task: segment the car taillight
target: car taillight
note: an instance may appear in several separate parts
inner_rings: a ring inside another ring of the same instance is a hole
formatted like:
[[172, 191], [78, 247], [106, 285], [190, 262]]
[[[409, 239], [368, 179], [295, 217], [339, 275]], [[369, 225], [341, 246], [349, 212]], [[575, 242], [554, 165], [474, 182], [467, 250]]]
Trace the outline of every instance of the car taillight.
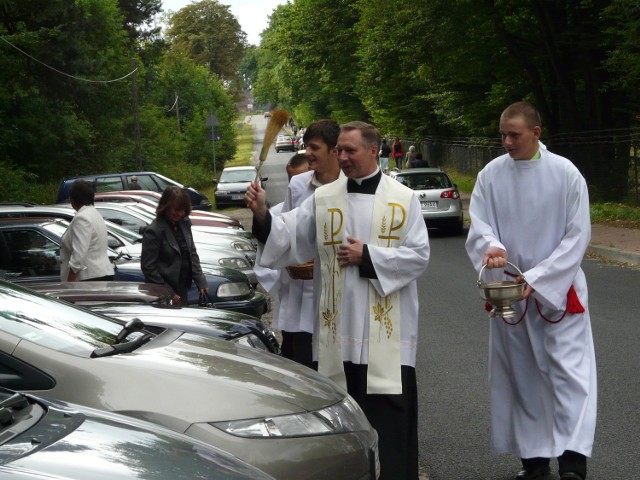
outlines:
[[442, 198], [448, 198], [453, 199], [455, 200], [460, 198], [460, 194], [459, 194], [458, 190], [446, 190], [448, 191], [443, 191], [440, 196]]

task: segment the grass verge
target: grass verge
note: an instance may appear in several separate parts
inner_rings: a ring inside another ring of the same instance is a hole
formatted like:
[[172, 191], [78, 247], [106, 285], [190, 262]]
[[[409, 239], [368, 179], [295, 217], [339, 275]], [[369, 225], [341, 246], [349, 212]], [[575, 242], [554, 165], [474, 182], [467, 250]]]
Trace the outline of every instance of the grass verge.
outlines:
[[[225, 163], [224, 167], [251, 165], [252, 158], [254, 154], [254, 145], [253, 124], [246, 122], [241, 122], [242, 127], [237, 129], [238, 141], [238, 146], [237, 151], [233, 159]], [[215, 187], [213, 184], [202, 189], [202, 193], [208, 197], [212, 203], [212, 209], [216, 209], [215, 202]], [[217, 171], [216, 178], [219, 178], [221, 171]]]

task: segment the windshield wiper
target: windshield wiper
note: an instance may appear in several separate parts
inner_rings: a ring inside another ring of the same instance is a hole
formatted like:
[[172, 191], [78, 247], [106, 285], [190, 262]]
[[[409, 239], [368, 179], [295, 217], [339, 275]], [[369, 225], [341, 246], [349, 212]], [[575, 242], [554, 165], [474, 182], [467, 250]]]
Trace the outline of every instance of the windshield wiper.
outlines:
[[143, 330], [145, 327], [144, 323], [138, 318], [134, 318], [126, 323], [122, 330], [116, 336], [114, 344], [118, 344], [122, 342], [129, 334], [135, 331]]
[[139, 318], [135, 318], [128, 321], [117, 335], [113, 345], [106, 347], [95, 349], [91, 355], [92, 358], [103, 357], [123, 353], [127, 353], [133, 351], [141, 346], [151, 339], [153, 335], [149, 333], [144, 334], [129, 342], [122, 343], [131, 332], [138, 331], [142, 331], [146, 326]]
[[149, 341], [154, 336], [150, 332], [137, 338], [130, 342], [121, 343], [102, 348], [98, 348], [93, 351], [90, 358], [97, 358], [132, 352]]
[[13, 410], [20, 410], [30, 405], [26, 397], [18, 393], [16, 393], [11, 396], [0, 403], [0, 425], [5, 426], [10, 425], [14, 420], [13, 414]]

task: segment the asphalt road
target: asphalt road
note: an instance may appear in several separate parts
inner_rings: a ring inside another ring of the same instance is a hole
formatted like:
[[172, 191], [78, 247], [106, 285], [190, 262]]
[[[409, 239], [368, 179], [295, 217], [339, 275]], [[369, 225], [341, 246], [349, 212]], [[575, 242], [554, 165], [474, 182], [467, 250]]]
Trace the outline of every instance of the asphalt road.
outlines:
[[[495, 456], [490, 453], [487, 373], [488, 321], [496, 321], [488, 318], [476, 284], [477, 274], [472, 268], [464, 250], [464, 237], [446, 237], [431, 233], [432, 256], [428, 270], [419, 282], [420, 300], [420, 334], [417, 365], [420, 416], [419, 423], [420, 463], [429, 480], [512, 480], [520, 465], [516, 456]], [[589, 480], [631, 480], [639, 478], [634, 460], [640, 450], [639, 414], [640, 374], [640, 356], [638, 345], [640, 326], [640, 270], [608, 264], [595, 259], [585, 259], [583, 265], [589, 286], [589, 303], [596, 350], [599, 387], [598, 420], [593, 457], [589, 463]], [[268, 176], [267, 190], [270, 203], [275, 204], [283, 200], [286, 189], [285, 164], [292, 154], [283, 152], [276, 154], [272, 146], [262, 174]], [[254, 116], [257, 121], [258, 152], [265, 122]]]

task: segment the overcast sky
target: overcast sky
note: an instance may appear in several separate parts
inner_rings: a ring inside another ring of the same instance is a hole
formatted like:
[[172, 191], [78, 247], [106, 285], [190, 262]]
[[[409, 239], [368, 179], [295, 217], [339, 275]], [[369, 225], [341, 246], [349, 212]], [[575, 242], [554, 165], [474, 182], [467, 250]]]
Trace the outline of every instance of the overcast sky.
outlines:
[[[286, 3], [286, 0], [217, 0], [222, 4], [230, 6], [230, 10], [237, 18], [243, 31], [247, 32], [247, 39], [250, 44], [257, 45], [260, 43], [260, 34], [268, 25], [268, 17], [277, 5]], [[177, 11], [195, 0], [163, 0], [162, 2], [164, 11], [170, 10]]]

